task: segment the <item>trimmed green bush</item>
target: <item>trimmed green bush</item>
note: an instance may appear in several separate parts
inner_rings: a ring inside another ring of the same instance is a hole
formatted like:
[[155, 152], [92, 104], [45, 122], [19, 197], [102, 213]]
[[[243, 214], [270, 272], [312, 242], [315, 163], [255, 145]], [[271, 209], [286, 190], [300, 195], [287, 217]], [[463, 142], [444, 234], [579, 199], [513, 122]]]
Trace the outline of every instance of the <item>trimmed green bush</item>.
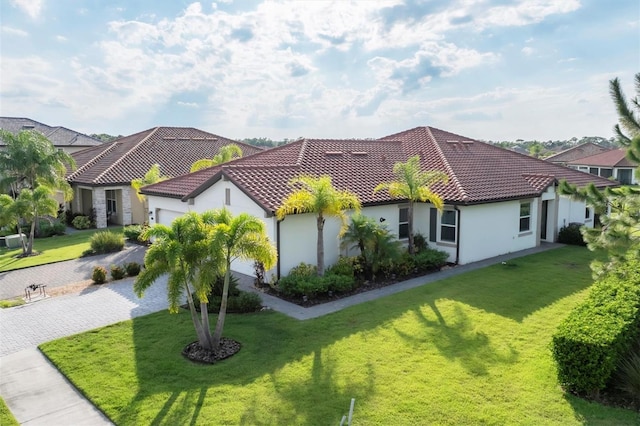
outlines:
[[[240, 291], [238, 295], [229, 297], [227, 301], [227, 313], [245, 313], [256, 312], [262, 309], [262, 302], [259, 294]], [[208, 313], [218, 313], [221, 302], [221, 296], [212, 296], [207, 307]]]
[[321, 277], [316, 275], [301, 275], [291, 274], [280, 279], [278, 286], [279, 291], [285, 295], [291, 297], [300, 297], [305, 296], [310, 299], [314, 298], [320, 295], [326, 294], [330, 291], [337, 292], [344, 292], [353, 289], [356, 285], [356, 281], [353, 276], [349, 276], [333, 274], [327, 274]]
[[424, 248], [418, 253], [414, 257], [414, 263], [415, 267], [419, 273], [434, 271], [447, 264], [448, 254], [442, 251], [429, 248]]
[[636, 348], [620, 360], [619, 368], [617, 372], [617, 387], [631, 398], [639, 409], [640, 407], [640, 343]]
[[418, 233], [415, 233], [413, 237], [414, 237], [414, 245], [415, 253], [419, 253], [427, 249], [428, 245], [426, 238], [422, 234]]
[[627, 260], [627, 262], [619, 265], [611, 272], [596, 282], [586, 300], [572, 311], [569, 315], [559, 326], [553, 338], [552, 345], [553, 356], [557, 364], [559, 381], [564, 388], [575, 393], [590, 396], [596, 396], [600, 390], [604, 389], [620, 361], [630, 350], [632, 343], [639, 337], [640, 327], [640, 260]]
[[559, 230], [558, 237], [558, 242], [563, 244], [585, 246], [586, 244], [583, 238], [581, 231], [582, 224], [578, 223], [571, 223], [568, 225], [563, 227]]
[[44, 220], [39, 222], [39, 228], [37, 236], [39, 238], [45, 238], [50, 237], [56, 235], [64, 235], [66, 230], [66, 225], [58, 220], [51, 222]]
[[121, 251], [124, 247], [124, 239], [123, 235], [118, 233], [114, 233], [110, 231], [101, 231], [103, 232], [98, 232], [92, 235], [90, 242], [90, 246], [94, 253], [101, 254]]
[[110, 271], [112, 279], [113, 280], [119, 280], [124, 278], [126, 274], [126, 272], [124, 268], [120, 266], [115, 265], [111, 265], [110, 267]]
[[91, 227], [91, 221], [89, 217], [80, 215], [82, 216], [76, 216], [72, 221], [72, 226], [77, 229], [79, 230], [88, 229]]
[[125, 226], [123, 229], [123, 233], [126, 238], [127, 239], [131, 241], [136, 242], [141, 241], [140, 236], [143, 231], [143, 227], [140, 225], [131, 225], [129, 226]]
[[92, 275], [92, 279], [95, 284], [102, 284], [106, 282], [107, 274], [107, 269], [101, 266], [97, 266], [93, 268]]
[[129, 262], [124, 265], [124, 267], [126, 271], [127, 276], [131, 277], [136, 276], [140, 273], [141, 269], [141, 265], [139, 263], [135, 262]]
[[361, 276], [363, 272], [363, 268], [361, 262], [361, 258], [358, 256], [351, 256], [347, 257], [343, 256], [340, 256], [335, 264], [329, 267], [325, 271], [325, 275], [339, 275], [351, 277], [357, 277]]

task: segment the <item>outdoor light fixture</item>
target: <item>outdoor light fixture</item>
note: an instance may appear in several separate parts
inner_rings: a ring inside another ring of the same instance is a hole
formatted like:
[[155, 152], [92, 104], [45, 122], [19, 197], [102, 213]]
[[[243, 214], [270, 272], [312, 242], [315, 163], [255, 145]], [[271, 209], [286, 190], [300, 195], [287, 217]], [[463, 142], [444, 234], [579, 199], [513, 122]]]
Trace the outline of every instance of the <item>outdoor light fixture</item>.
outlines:
[[386, 221], [387, 220], [383, 217], [380, 217], [379, 221], [381, 222], [381, 223]]

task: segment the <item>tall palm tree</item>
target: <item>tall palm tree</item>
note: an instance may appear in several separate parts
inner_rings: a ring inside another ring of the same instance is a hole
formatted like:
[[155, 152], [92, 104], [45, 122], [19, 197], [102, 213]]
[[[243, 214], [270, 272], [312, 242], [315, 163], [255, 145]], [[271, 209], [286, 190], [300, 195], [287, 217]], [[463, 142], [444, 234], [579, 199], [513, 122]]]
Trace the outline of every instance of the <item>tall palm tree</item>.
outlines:
[[192, 164], [190, 171], [193, 172], [228, 162], [236, 158], [241, 158], [243, 155], [243, 151], [238, 145], [234, 144], [227, 144], [229, 145], [222, 146], [214, 157], [210, 159], [202, 159], [198, 160]]
[[270, 242], [266, 233], [264, 222], [254, 216], [244, 213], [234, 216], [227, 208], [204, 212], [202, 216], [204, 223], [211, 225], [212, 233], [208, 242], [210, 256], [222, 259], [224, 271], [224, 281], [222, 297], [219, 313], [212, 341], [212, 346], [215, 351], [219, 348], [226, 317], [227, 303], [231, 271], [231, 263], [236, 259], [257, 261], [264, 264], [265, 269], [270, 269], [275, 263], [277, 259], [277, 253], [275, 248]]
[[448, 183], [448, 177], [445, 173], [438, 171], [420, 171], [420, 159], [417, 155], [409, 158], [405, 163], [398, 162], [394, 165], [393, 172], [397, 179], [390, 182], [381, 183], [374, 188], [374, 193], [386, 189], [391, 197], [401, 199], [406, 199], [408, 202], [408, 237], [409, 241], [408, 248], [410, 254], [414, 254], [413, 216], [414, 206], [415, 202], [431, 202], [437, 209], [441, 211], [444, 203], [441, 197], [429, 189], [434, 185], [438, 183]]
[[65, 199], [70, 199], [72, 194], [71, 188], [65, 178], [67, 167], [75, 168], [75, 160], [68, 154], [58, 149], [41, 133], [29, 130], [22, 131], [15, 135], [7, 131], [1, 130], [0, 137], [6, 144], [5, 150], [0, 150], [0, 176], [4, 187], [9, 186], [15, 197], [23, 187], [34, 189], [39, 184], [43, 184], [55, 189], [61, 190], [65, 195]]
[[[143, 231], [142, 237], [146, 239], [153, 237], [154, 241], [145, 256], [145, 268], [135, 280], [134, 289], [138, 296], [142, 297], [145, 290], [163, 274], [168, 274], [168, 289], [169, 309], [170, 313], [177, 313], [183, 295], [186, 295], [192, 319], [200, 346], [209, 350], [214, 350], [207, 309], [208, 297], [216, 277], [222, 270], [223, 260], [220, 252], [210, 253], [210, 247], [212, 232], [211, 226], [203, 221], [203, 216], [193, 212], [189, 212], [173, 221], [170, 227], [158, 224]], [[200, 319], [196, 310], [193, 294], [194, 292], [200, 301]]]
[[[609, 83], [610, 93], [618, 113], [619, 123], [614, 126], [614, 131], [618, 137], [619, 142], [625, 146], [629, 146], [632, 139], [636, 136], [640, 136], [640, 72], [635, 75], [635, 82], [636, 96], [631, 99], [631, 104], [629, 104], [620, 86], [620, 82], [618, 78], [612, 79]], [[640, 159], [636, 158], [634, 161], [640, 163]], [[636, 155], [639, 155], [636, 151]]]
[[281, 220], [287, 215], [301, 213], [316, 213], [317, 237], [317, 269], [318, 275], [322, 276], [324, 272], [324, 245], [323, 230], [326, 216], [331, 216], [339, 218], [342, 225], [338, 236], [342, 236], [347, 227], [347, 216], [344, 210], [353, 209], [359, 213], [361, 204], [356, 194], [347, 190], [339, 190], [334, 187], [330, 176], [325, 175], [318, 177], [307, 175], [302, 175], [292, 179], [288, 185], [297, 188], [283, 200], [281, 205], [276, 211], [277, 218]]
[[30, 224], [30, 228], [28, 240], [26, 247], [23, 240], [23, 256], [30, 256], [33, 252], [33, 243], [35, 235], [36, 223], [42, 215], [56, 216], [59, 205], [56, 200], [52, 198], [53, 192], [49, 187], [42, 185], [34, 189], [22, 189], [12, 208], [16, 216], [20, 217]]
[[144, 176], [143, 178], [134, 179], [130, 182], [132, 187], [136, 192], [136, 194], [139, 200], [143, 205], [144, 211], [148, 211], [147, 197], [140, 193], [140, 189], [145, 186], [160, 182], [168, 179], [171, 177], [167, 176], [161, 175], [160, 170], [160, 164], [153, 164]]

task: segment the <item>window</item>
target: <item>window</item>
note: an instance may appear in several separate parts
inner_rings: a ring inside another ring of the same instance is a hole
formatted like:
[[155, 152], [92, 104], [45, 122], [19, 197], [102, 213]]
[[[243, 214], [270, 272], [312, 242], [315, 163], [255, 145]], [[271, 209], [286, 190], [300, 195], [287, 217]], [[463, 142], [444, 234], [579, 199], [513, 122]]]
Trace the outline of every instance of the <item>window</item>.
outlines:
[[519, 232], [525, 232], [530, 230], [531, 209], [531, 205], [530, 201], [525, 203], [521, 203], [520, 206]]
[[107, 210], [107, 214], [116, 213], [117, 211], [116, 195], [116, 191], [114, 190], [106, 190], [105, 193], [106, 202]]
[[617, 174], [617, 179], [621, 184], [630, 185], [632, 181], [632, 170], [630, 169], [618, 169]]
[[399, 218], [398, 239], [406, 239], [409, 237], [408, 226], [408, 207], [400, 207], [399, 210]]
[[585, 220], [589, 220], [591, 217], [591, 212], [589, 207], [586, 207], [585, 212]]
[[440, 240], [443, 241], [456, 243], [456, 211], [452, 210], [444, 210], [441, 217], [440, 236]]
[[598, 168], [596, 167], [590, 167], [589, 169], [589, 173], [597, 176], [598, 174]]
[[230, 197], [231, 198], [230, 188], [226, 188], [225, 191], [225, 205], [230, 205], [231, 203]]
[[600, 171], [600, 176], [606, 178], [612, 177], [613, 173], [613, 170], [609, 168], [601, 168]]

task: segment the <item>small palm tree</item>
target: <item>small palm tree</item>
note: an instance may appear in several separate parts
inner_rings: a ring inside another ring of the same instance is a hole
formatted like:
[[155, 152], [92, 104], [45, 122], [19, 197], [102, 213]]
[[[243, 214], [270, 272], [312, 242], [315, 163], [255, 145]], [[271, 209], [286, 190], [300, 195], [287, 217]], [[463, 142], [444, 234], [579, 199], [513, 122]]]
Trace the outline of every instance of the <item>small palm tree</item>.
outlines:
[[430, 187], [440, 182], [447, 183], [449, 178], [445, 173], [438, 171], [420, 171], [420, 159], [417, 155], [409, 158], [405, 163], [398, 162], [394, 166], [393, 171], [397, 179], [390, 182], [381, 183], [374, 188], [374, 193], [386, 189], [391, 197], [401, 199], [406, 199], [408, 202], [408, 237], [409, 241], [408, 248], [410, 254], [414, 254], [413, 216], [414, 206], [415, 202], [431, 202], [437, 209], [441, 211], [444, 203], [441, 197], [437, 194], [431, 191]]
[[298, 188], [283, 200], [281, 205], [276, 211], [277, 218], [281, 220], [287, 215], [301, 213], [316, 213], [317, 231], [317, 269], [318, 275], [322, 276], [324, 272], [324, 245], [323, 230], [326, 216], [331, 216], [339, 218], [342, 224], [339, 236], [343, 235], [347, 227], [347, 216], [344, 210], [353, 209], [359, 213], [361, 205], [357, 195], [347, 190], [338, 190], [332, 185], [331, 177], [326, 175], [318, 177], [307, 175], [302, 175], [290, 180], [289, 185]]
[[210, 159], [202, 159], [198, 160], [192, 164], [190, 172], [193, 172], [228, 162], [236, 158], [241, 158], [243, 155], [243, 151], [238, 145], [234, 144], [227, 144], [229, 145], [222, 146], [214, 157]]
[[[143, 231], [142, 237], [146, 239], [153, 237], [154, 241], [145, 256], [145, 268], [137, 277], [134, 283], [134, 290], [139, 297], [143, 296], [145, 290], [161, 276], [168, 273], [168, 289], [169, 309], [170, 313], [177, 313], [183, 295], [186, 295], [194, 327], [201, 347], [208, 350], [214, 350], [213, 339], [211, 334], [207, 308], [208, 301], [207, 296], [210, 292], [216, 277], [222, 271], [223, 259], [220, 252], [213, 253], [209, 251], [212, 235], [211, 226], [203, 221], [203, 217], [195, 212], [189, 212], [173, 221], [170, 227], [158, 224]], [[200, 319], [197, 313], [192, 293], [195, 293], [200, 301]]]
[[132, 180], [131, 183], [132, 188], [136, 191], [136, 194], [140, 202], [143, 203], [144, 212], [148, 211], [147, 197], [140, 192], [142, 187], [163, 181], [168, 179], [171, 177], [167, 176], [161, 175], [160, 170], [160, 164], [153, 164], [144, 176], [143, 178], [135, 179]]
[[[10, 208], [16, 217], [24, 219], [26, 222], [31, 224], [29, 233], [28, 242], [26, 247], [23, 240], [23, 256], [30, 256], [33, 252], [33, 243], [35, 235], [36, 224], [41, 216], [46, 215], [53, 216], [57, 215], [58, 205], [57, 201], [53, 197], [53, 192], [48, 186], [38, 186], [35, 190], [27, 189], [22, 189], [18, 197]], [[18, 230], [21, 235], [20, 229]]]
[[257, 218], [246, 213], [242, 213], [234, 217], [226, 208], [204, 212], [202, 216], [204, 223], [211, 225], [212, 229], [211, 237], [208, 242], [208, 251], [211, 256], [223, 260], [224, 282], [220, 309], [212, 341], [212, 346], [216, 351], [219, 347], [226, 317], [227, 304], [231, 271], [231, 264], [235, 259], [248, 260], [262, 263], [266, 269], [270, 269], [275, 263], [277, 259], [277, 251], [269, 241], [265, 228], [264, 222]]

